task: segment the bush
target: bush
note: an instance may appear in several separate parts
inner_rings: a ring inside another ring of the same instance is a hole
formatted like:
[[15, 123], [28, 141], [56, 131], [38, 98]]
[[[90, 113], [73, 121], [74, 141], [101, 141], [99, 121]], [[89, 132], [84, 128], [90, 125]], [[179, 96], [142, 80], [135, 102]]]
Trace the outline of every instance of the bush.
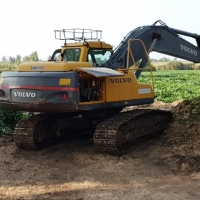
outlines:
[[17, 66], [13, 64], [9, 63], [0, 63], [0, 72], [9, 71], [16, 71], [17, 70]]
[[176, 61], [169, 61], [171, 62], [167, 63], [167, 69], [170, 70], [183, 70], [184, 68], [184, 64], [182, 62]]
[[[162, 64], [160, 64], [155, 66], [157, 70], [194, 70], [195, 68], [195, 67], [194, 63], [188, 62], [182, 62], [175, 60], [169, 62], [168, 63]], [[198, 69], [197, 66], [196, 69]]]
[[197, 65], [194, 66], [194, 70], [200, 70], [200, 65], [195, 64]]
[[10, 111], [2, 109], [0, 109], [0, 136], [1, 134], [5, 134], [9, 135], [13, 134], [15, 127], [16, 123], [22, 119], [26, 118], [26, 115], [22, 112], [14, 111]]

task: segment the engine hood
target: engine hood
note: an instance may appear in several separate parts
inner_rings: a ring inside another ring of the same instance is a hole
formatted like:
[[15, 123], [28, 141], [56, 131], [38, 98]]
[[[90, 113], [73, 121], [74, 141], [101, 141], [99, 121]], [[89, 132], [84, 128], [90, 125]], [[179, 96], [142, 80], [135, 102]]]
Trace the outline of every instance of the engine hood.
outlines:
[[27, 63], [23, 63], [18, 66], [18, 71], [27, 71], [31, 72], [31, 71], [35, 72], [52, 71], [74, 71], [74, 69], [79, 68], [88, 68], [92, 67], [91, 63], [87, 62], [53, 62], [25, 62]]

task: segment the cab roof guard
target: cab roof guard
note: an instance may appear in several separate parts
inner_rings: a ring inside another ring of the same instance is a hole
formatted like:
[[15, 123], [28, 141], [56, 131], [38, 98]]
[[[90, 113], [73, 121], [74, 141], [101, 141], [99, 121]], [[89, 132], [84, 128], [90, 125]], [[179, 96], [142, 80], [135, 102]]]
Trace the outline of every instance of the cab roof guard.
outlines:
[[55, 39], [61, 40], [65, 40], [65, 44], [67, 40], [79, 41], [94, 40], [100, 40], [102, 37], [102, 32], [101, 30], [85, 29], [78, 28], [74, 28], [72, 29], [68, 29], [54, 30], [55, 34]]

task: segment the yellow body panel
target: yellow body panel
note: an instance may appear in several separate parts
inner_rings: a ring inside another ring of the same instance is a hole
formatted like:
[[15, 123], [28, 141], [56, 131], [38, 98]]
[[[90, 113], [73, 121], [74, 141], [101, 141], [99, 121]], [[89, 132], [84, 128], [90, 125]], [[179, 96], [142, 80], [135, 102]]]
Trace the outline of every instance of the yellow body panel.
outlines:
[[121, 78], [117, 77], [107, 77], [105, 78], [106, 80], [105, 85], [106, 91], [105, 95], [106, 99], [106, 102], [117, 101], [121, 100], [120, 99], [120, 84], [116, 83], [112, 83], [112, 80], [119, 79]]
[[104, 103], [104, 101], [90, 101], [88, 102], [81, 102], [80, 105], [86, 105], [97, 104]]
[[128, 70], [126, 75], [125, 73], [123, 77], [106, 77], [105, 88], [106, 86], [106, 102], [122, 101], [123, 99], [124, 101], [129, 100], [141, 99], [150, 98], [154, 98], [154, 92], [152, 86], [149, 84], [139, 84], [132, 70]]
[[65, 62], [67, 63], [60, 61], [62, 62], [29, 62], [20, 64], [18, 68], [18, 71], [74, 71], [74, 69], [82, 67], [85, 68], [92, 67], [91, 63], [87, 62]]
[[71, 83], [71, 79], [67, 78], [61, 78], [59, 81], [59, 85], [70, 85]]
[[105, 49], [103, 48], [108, 49], [112, 49], [113, 47], [109, 44], [102, 41], [86, 41], [88, 42], [83, 42], [67, 43], [64, 47], [64, 48], [66, 47], [70, 48], [68, 47], [74, 47], [78, 48], [76, 47], [82, 47], [84, 46], [88, 47], [89, 46], [91, 48], [96, 48]]
[[86, 62], [87, 61], [88, 53], [88, 49], [89, 51], [88, 47], [84, 46], [82, 47], [81, 48], [80, 61], [81, 62]]

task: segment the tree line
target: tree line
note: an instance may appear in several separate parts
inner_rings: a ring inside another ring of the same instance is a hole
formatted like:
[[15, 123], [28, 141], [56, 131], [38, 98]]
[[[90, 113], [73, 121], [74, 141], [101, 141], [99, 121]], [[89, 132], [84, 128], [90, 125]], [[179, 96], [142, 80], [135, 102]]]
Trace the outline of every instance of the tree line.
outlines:
[[167, 61], [165, 61], [164, 62], [165, 58], [162, 59], [163, 61], [155, 61], [155, 58], [154, 60], [153, 58], [154, 61], [150, 61], [152, 62], [153, 69], [154, 71], [159, 70], [200, 70], [200, 63], [196, 64], [191, 62], [186, 62], [178, 60], [176, 58], [173, 60], [167, 59]]
[[163, 57], [159, 59], [150, 58], [151, 62], [167, 62], [171, 61], [171, 59], [164, 57]]
[[7, 57], [3, 56], [0, 62], [0, 72], [7, 71], [15, 71], [20, 63], [24, 62], [39, 61], [41, 60], [39, 59], [37, 51], [32, 52], [31, 54], [26, 56], [22, 58], [21, 54], [20, 56], [19, 54], [14, 57], [15, 56], [11, 56]]
[[15, 64], [19, 64], [23, 62], [35, 61], [39, 61], [39, 59], [37, 51], [32, 52], [30, 55], [29, 55], [22, 58], [22, 56], [18, 54], [17, 56], [16, 54], [16, 57], [9, 56], [7, 59], [4, 55], [2, 58], [0, 62], [1, 63], [6, 63]]
[[[200, 70], [200, 62], [199, 64], [195, 64], [191, 62], [183, 62], [176, 59], [178, 58], [175, 58], [172, 60], [168, 58], [164, 57], [163, 57], [159, 59], [150, 58], [151, 61], [153, 66], [153, 69], [154, 71], [159, 70]], [[14, 56], [16, 57], [11, 56], [7, 57], [3, 56], [0, 62], [0, 72], [7, 71], [16, 71], [19, 64], [23, 62], [41, 61], [43, 60], [39, 59], [37, 51], [35, 51], [28, 55], [22, 58], [22, 56], [18, 55]]]

